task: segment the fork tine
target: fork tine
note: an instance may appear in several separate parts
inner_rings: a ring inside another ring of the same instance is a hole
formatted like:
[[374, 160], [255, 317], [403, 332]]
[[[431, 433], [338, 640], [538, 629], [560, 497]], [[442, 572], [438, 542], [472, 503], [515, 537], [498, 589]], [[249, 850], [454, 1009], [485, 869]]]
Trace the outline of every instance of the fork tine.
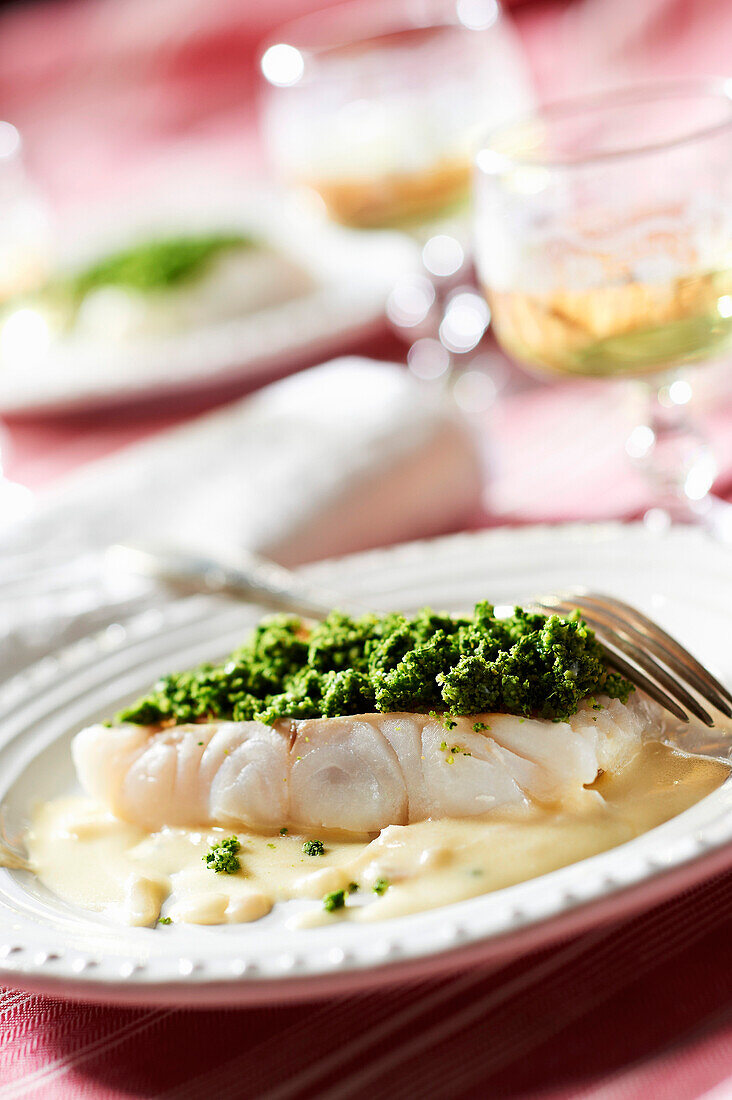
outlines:
[[[650, 654], [638, 646], [628, 633], [614, 626], [613, 620], [609, 622], [603, 615], [586, 611], [581, 601], [558, 599], [550, 604], [554, 610], [566, 611], [576, 609], [580, 611], [587, 623], [596, 633], [600, 641], [606, 640], [623, 653], [629, 656], [633, 662], [652, 677], [676, 699], [708, 727], [714, 727], [714, 720], [693, 695]], [[551, 606], [548, 602], [544, 606]]]
[[676, 702], [676, 701], [643, 673], [620, 655], [606, 645], [602, 645], [606, 655], [607, 663], [651, 697], [664, 709], [668, 711], [679, 720], [687, 724], [689, 723], [689, 716]]
[[599, 608], [614, 619], [646, 645], [651, 641], [660, 652], [662, 660], [675, 671], [679, 671], [678, 665], [682, 666], [684, 677], [690, 685], [728, 717], [732, 717], [732, 693], [726, 688], [687, 650], [675, 639], [637, 609], [615, 597], [583, 590], [567, 593], [572, 599], [576, 595], [585, 602]]
[[[603, 649], [608, 665], [615, 669], [641, 689], [675, 717], [686, 724], [690, 721], [688, 715], [678, 703], [640, 670], [629, 662], [619, 653], [598, 638]], [[544, 601], [534, 601], [535, 606], [551, 611], [560, 610], [548, 599]]]

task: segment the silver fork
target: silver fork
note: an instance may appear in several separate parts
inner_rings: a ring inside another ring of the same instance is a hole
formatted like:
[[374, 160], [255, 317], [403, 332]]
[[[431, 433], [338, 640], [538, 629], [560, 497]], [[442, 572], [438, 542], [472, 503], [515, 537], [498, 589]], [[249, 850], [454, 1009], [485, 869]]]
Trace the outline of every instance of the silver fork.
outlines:
[[[577, 609], [599, 639], [609, 664], [646, 693], [683, 724], [689, 724], [691, 714], [710, 729], [732, 718], [732, 694], [675, 639], [635, 608], [614, 597], [577, 588], [533, 600], [535, 608], [564, 615]], [[263, 606], [321, 619], [334, 607], [360, 614], [369, 609], [311, 585], [293, 572], [259, 556], [237, 554], [233, 560], [215, 559], [174, 546], [128, 545], [111, 546], [107, 554], [113, 567], [143, 574], [189, 592], [226, 593]], [[700, 698], [716, 713], [712, 714], [700, 703]]]
[[[537, 609], [565, 615], [576, 609], [594, 631], [605, 652], [608, 664], [645, 692], [682, 723], [689, 723], [691, 714], [709, 728], [720, 725], [720, 715], [732, 719], [732, 693], [711, 674], [689, 651], [651, 619], [632, 606], [612, 596], [583, 589], [574, 589], [533, 600]], [[701, 704], [700, 699], [711, 709], [712, 713]]]

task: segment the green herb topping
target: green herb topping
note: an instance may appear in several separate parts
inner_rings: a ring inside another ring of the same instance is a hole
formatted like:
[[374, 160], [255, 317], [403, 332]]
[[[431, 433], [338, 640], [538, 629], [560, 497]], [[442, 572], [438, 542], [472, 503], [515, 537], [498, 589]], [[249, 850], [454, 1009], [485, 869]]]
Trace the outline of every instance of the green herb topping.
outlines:
[[601, 648], [592, 631], [577, 614], [565, 619], [516, 609], [510, 618], [497, 618], [490, 603], [478, 603], [471, 617], [452, 617], [424, 609], [411, 618], [398, 614], [355, 618], [336, 611], [310, 629], [298, 618], [279, 615], [259, 625], [245, 644], [221, 665], [207, 665], [160, 679], [149, 694], [118, 714], [116, 720], [138, 724], [179, 723], [218, 719], [257, 720], [270, 724], [280, 718], [317, 718], [373, 712], [436, 712], [452, 725], [454, 716], [498, 712], [557, 720], [567, 719], [587, 695], [603, 694], [626, 701], [633, 685], [607, 669]]
[[168, 916], [162, 916], [164, 917], [159, 917], [157, 923], [161, 925], [170, 925], [172, 922], [172, 918]]
[[351, 894], [358, 892], [359, 888], [359, 884], [355, 882], [351, 882], [348, 884], [347, 891], [350, 895]]
[[383, 878], [378, 878], [373, 885], [372, 889], [377, 895], [381, 896], [386, 892], [390, 885], [389, 881]]
[[143, 241], [105, 256], [82, 270], [57, 283], [57, 287], [78, 302], [91, 291], [104, 286], [118, 286], [144, 292], [168, 288], [185, 282], [199, 275], [215, 257], [232, 248], [252, 247], [254, 242], [244, 235], [233, 233], [211, 233], [198, 236], [180, 236]]
[[241, 865], [237, 855], [241, 848], [241, 844], [234, 835], [217, 844], [212, 846], [208, 853], [202, 857], [208, 868], [217, 873], [235, 874], [240, 870]]
[[308, 840], [303, 843], [302, 850], [305, 855], [310, 856], [318, 856], [323, 855], [325, 851], [325, 847], [322, 841], [317, 839], [315, 840]]
[[323, 899], [323, 906], [326, 911], [331, 912], [345, 907], [345, 890], [340, 890], [327, 894]]

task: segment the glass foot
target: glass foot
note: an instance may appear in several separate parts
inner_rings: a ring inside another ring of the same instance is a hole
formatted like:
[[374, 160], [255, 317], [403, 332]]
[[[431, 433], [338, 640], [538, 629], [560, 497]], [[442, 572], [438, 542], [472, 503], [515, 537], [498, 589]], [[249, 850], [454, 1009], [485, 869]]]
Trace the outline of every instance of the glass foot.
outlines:
[[655, 504], [643, 517], [648, 528], [658, 531], [670, 523], [701, 523], [709, 493], [717, 472], [716, 462], [705, 436], [688, 412], [692, 389], [685, 380], [673, 375], [656, 383], [638, 382], [636, 391], [642, 398], [644, 409], [641, 422], [637, 424], [626, 441], [626, 452], [643, 473], [652, 487]]

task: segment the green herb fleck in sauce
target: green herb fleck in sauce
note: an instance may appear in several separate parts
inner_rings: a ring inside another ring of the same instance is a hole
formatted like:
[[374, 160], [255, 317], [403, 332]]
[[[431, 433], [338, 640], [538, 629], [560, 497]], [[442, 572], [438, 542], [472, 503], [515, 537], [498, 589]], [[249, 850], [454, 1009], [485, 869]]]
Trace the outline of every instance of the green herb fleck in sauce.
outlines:
[[478, 603], [471, 617], [452, 617], [425, 609], [410, 618], [399, 614], [352, 616], [336, 611], [310, 629], [298, 617], [278, 616], [262, 623], [240, 649], [221, 665], [207, 665], [160, 679], [149, 694], [118, 714], [116, 720], [137, 724], [180, 723], [219, 719], [239, 721], [256, 720], [269, 724], [280, 718], [316, 718], [375, 712], [435, 712], [450, 729], [455, 716], [495, 712], [557, 720], [567, 720], [586, 696], [603, 694], [626, 701], [633, 686], [605, 666], [602, 650], [592, 631], [577, 614], [565, 619], [516, 609], [509, 618], [496, 618], [492, 604]]
[[219, 845], [213, 845], [209, 851], [202, 857], [208, 868], [217, 873], [236, 874], [241, 867], [237, 854], [242, 847], [237, 837], [233, 836], [221, 841]]
[[323, 855], [325, 851], [325, 847], [322, 841], [316, 839], [314, 840], [308, 840], [304, 842], [302, 848], [303, 854], [310, 856], [318, 856]]
[[340, 890], [327, 894], [323, 899], [323, 906], [326, 911], [331, 912], [345, 907], [345, 890]]

